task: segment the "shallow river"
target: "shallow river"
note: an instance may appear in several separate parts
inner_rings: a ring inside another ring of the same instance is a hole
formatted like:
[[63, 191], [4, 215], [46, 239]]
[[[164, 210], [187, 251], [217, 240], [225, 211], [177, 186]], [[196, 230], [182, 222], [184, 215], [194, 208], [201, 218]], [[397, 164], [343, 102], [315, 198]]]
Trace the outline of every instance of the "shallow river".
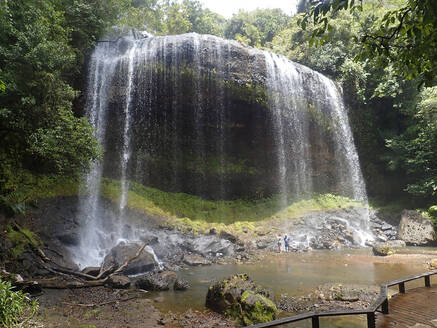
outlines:
[[[406, 277], [426, 271], [425, 264], [426, 258], [437, 257], [437, 249], [426, 248], [407, 248], [401, 258], [393, 259], [387, 262], [383, 258], [371, 256], [371, 249], [364, 249], [332, 251], [316, 251], [308, 253], [302, 253], [274, 254], [267, 256], [261, 261], [254, 264], [229, 264], [190, 268], [179, 272], [180, 276], [190, 282], [191, 288], [184, 292], [176, 292], [172, 291], [149, 294], [153, 298], [159, 297], [160, 302], [155, 305], [162, 310], [184, 311], [189, 308], [198, 309], [203, 309], [208, 287], [214, 280], [218, 280], [236, 273], [247, 273], [251, 279], [273, 290], [276, 296], [285, 293], [294, 296], [308, 294], [311, 290], [324, 283], [334, 283], [372, 285], [378, 285], [388, 281]], [[361, 317], [343, 317], [335, 319], [321, 318], [321, 327], [367, 327], [364, 316]], [[311, 327], [310, 323], [303, 322], [286, 327]], [[408, 283], [406, 288], [415, 287], [414, 283]], [[412, 253], [422, 253], [422, 255], [413, 255]], [[423, 282], [419, 281], [417, 286]]]

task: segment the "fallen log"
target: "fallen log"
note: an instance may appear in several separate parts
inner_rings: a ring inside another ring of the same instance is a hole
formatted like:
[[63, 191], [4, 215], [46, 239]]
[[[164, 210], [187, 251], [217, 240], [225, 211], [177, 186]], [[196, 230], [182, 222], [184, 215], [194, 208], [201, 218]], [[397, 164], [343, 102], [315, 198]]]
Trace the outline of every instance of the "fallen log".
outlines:
[[48, 257], [23, 230], [16, 222], [12, 222], [14, 228], [28, 240], [31, 248], [42, 261], [36, 262], [43, 268], [57, 276], [60, 276], [74, 280], [74, 281], [48, 279], [30, 279], [17, 283], [17, 285], [39, 284], [43, 288], [61, 289], [72, 288], [83, 288], [88, 287], [103, 286], [108, 279], [112, 276], [121, 273], [129, 264], [131, 262], [137, 258], [148, 244], [147, 241], [140, 246], [135, 255], [129, 258], [120, 266], [117, 268], [114, 264], [104, 270], [102, 265], [99, 273], [96, 277], [85, 273], [61, 266]]

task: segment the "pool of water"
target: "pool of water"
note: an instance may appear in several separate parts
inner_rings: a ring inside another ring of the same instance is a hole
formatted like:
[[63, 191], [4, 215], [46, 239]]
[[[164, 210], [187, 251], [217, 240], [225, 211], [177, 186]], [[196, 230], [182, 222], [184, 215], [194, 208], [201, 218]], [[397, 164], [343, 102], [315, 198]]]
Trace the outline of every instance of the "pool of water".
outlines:
[[[198, 309], [203, 309], [208, 287], [215, 280], [219, 280], [237, 273], [247, 273], [251, 279], [264, 286], [272, 289], [276, 296], [285, 293], [294, 296], [308, 294], [311, 290], [324, 283], [358, 284], [365, 285], [379, 285], [385, 282], [406, 277], [426, 271], [425, 265], [426, 253], [434, 253], [434, 257], [437, 257], [436, 249], [425, 249], [409, 248], [405, 250], [406, 256], [411, 256], [412, 253], [419, 253], [420, 258], [407, 259], [408, 263], [402, 263], [403, 259], [393, 262], [384, 262], [379, 258], [371, 255], [371, 249], [353, 249], [334, 251], [317, 251], [306, 253], [271, 254], [259, 262], [252, 264], [237, 264], [215, 265], [184, 269], [179, 272], [180, 276], [190, 282], [192, 288], [183, 292], [170, 291], [150, 294], [151, 298], [159, 297], [161, 302], [156, 304], [161, 310], [184, 311], [189, 308]], [[321, 326], [334, 327], [367, 327], [364, 315], [361, 319], [346, 317], [335, 319], [321, 319]], [[303, 323], [288, 326], [291, 327], [310, 327], [310, 323]], [[406, 288], [413, 287], [413, 282]], [[417, 281], [417, 285], [424, 284]]]

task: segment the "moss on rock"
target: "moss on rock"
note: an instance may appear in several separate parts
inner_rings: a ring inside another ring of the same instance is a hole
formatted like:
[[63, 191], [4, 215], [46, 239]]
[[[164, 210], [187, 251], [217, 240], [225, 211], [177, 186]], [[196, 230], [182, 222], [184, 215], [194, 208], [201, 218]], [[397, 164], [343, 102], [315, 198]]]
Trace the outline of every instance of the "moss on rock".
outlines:
[[238, 274], [218, 282], [209, 287], [205, 306], [219, 313], [223, 313], [239, 321], [245, 325], [250, 325], [258, 323], [267, 322], [273, 320], [277, 317], [277, 309], [273, 299], [273, 294], [268, 290], [258, 285], [250, 279], [247, 274]]

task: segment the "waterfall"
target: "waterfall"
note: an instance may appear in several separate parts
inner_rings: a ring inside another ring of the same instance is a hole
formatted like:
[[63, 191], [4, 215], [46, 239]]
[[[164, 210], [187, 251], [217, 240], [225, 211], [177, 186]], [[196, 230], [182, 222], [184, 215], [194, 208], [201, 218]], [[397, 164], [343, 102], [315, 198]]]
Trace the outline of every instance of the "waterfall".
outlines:
[[[320, 74], [275, 54], [250, 48], [245, 48], [235, 41], [229, 41], [216, 37], [192, 33], [178, 36], [120, 37], [111, 42], [99, 42], [90, 59], [86, 110], [90, 121], [96, 130], [96, 136], [104, 151], [103, 161], [93, 164], [86, 177], [86, 195], [81, 198], [78, 213], [82, 230], [80, 244], [74, 251], [76, 262], [83, 266], [98, 265], [108, 251], [121, 240], [140, 240], [139, 232], [125, 231], [124, 225], [128, 215], [129, 189], [134, 182], [169, 192], [181, 192], [215, 200], [264, 198], [279, 195], [282, 209], [295, 200], [309, 197], [315, 193], [335, 193], [367, 203], [365, 187], [346, 112], [338, 89], [332, 81]], [[118, 212], [103, 202], [100, 196], [103, 177], [120, 181]], [[368, 216], [357, 223], [356, 230], [368, 231]], [[363, 241], [370, 236], [363, 235]]]
[[[364, 204], [366, 208], [365, 214], [356, 222], [352, 224], [353, 228], [358, 231], [363, 245], [366, 240], [372, 239], [369, 226], [369, 219], [368, 202], [364, 180], [361, 171], [358, 157], [348, 119], [340, 93], [333, 81], [318, 73], [275, 54], [265, 52], [267, 75], [267, 87], [269, 92], [270, 106], [274, 116], [275, 138], [278, 150], [278, 183], [281, 187], [282, 201], [286, 201], [286, 197], [292, 190], [292, 194], [302, 194], [314, 192], [312, 178], [318, 173], [314, 171], [313, 162], [313, 155], [309, 148], [311, 144], [309, 128], [309, 108], [323, 109], [330, 122], [329, 131], [334, 142], [335, 154], [332, 164], [337, 168], [337, 192], [341, 194]], [[286, 140], [292, 140], [292, 144], [287, 143]]]
[[[102, 238], [104, 225], [103, 218], [99, 210], [99, 202], [102, 173], [102, 163], [98, 162], [93, 162], [85, 180], [85, 186], [87, 193], [79, 202], [78, 215], [80, 222], [81, 230], [79, 247], [72, 248], [72, 253], [76, 262], [84, 266], [89, 266], [98, 264], [103, 257], [102, 249], [105, 249], [105, 243]], [[103, 143], [106, 133], [107, 96], [108, 86], [114, 73], [116, 61], [112, 60], [110, 53], [111, 48], [107, 45], [104, 45], [95, 49], [90, 63], [88, 84], [89, 88], [87, 103], [87, 114], [91, 122], [95, 129], [95, 136], [101, 145]]]
[[127, 197], [129, 185], [127, 179], [127, 173], [128, 163], [130, 159], [131, 152], [130, 145], [131, 109], [132, 91], [133, 85], [134, 56], [136, 48], [136, 44], [135, 42], [130, 50], [129, 50], [127, 58], [128, 62], [127, 80], [128, 82], [126, 90], [126, 100], [124, 108], [124, 117], [123, 140], [123, 148], [121, 160], [121, 188], [122, 190], [120, 202], [120, 214], [122, 217], [127, 201]]

